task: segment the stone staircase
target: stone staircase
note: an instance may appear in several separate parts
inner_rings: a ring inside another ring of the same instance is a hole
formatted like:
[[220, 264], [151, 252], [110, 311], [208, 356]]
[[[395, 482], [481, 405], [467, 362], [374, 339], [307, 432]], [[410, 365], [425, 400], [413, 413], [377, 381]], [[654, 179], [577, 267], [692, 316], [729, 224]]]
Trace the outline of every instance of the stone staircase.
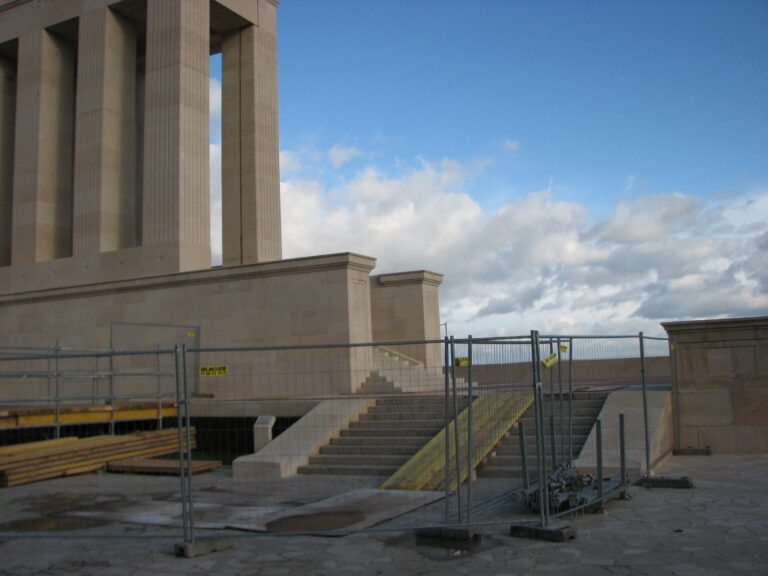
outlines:
[[[380, 399], [365, 413], [361, 414], [358, 421], [353, 422], [328, 444], [320, 448], [319, 454], [310, 456], [308, 464], [297, 469], [300, 474], [319, 474], [381, 476], [388, 477], [392, 475], [429, 441], [445, 427], [445, 403], [442, 395], [414, 395]], [[390, 392], [396, 391], [392, 385], [376, 380], [370, 384]], [[466, 408], [466, 396], [458, 398], [458, 412]], [[448, 409], [453, 411], [452, 400]]]
[[[409, 392], [430, 393], [443, 394], [445, 387], [445, 377], [442, 366], [428, 368], [416, 360], [389, 348], [381, 347], [374, 347], [373, 352], [373, 366], [366, 380], [358, 392], [372, 394]], [[457, 378], [456, 386], [460, 389], [464, 389], [468, 386], [463, 379]]]
[[[494, 450], [491, 456], [477, 471], [478, 478], [522, 478], [522, 460], [520, 452], [518, 430], [514, 427]], [[573, 433], [572, 446], [573, 450], [572, 455], [574, 459], [578, 457], [587, 439], [607, 397], [607, 393], [574, 393], [572, 427]], [[528, 469], [531, 479], [535, 473], [536, 464], [535, 413], [533, 404], [523, 416], [520, 421], [524, 427]], [[564, 460], [563, 451], [567, 453], [569, 445], [568, 438], [568, 407], [566, 402], [563, 403], [564, 420], [561, 428], [559, 421], [560, 409], [559, 401], [554, 404], [556, 448], [559, 462]], [[544, 405], [545, 433], [547, 465], [551, 470], [551, 449], [552, 443], [550, 420], [552, 397], [545, 397]]]

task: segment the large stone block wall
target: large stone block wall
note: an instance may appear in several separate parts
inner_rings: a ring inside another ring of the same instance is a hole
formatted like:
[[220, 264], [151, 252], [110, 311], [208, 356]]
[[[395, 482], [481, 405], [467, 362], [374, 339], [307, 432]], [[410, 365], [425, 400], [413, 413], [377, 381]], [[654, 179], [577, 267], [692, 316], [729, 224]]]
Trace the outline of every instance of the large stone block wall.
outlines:
[[[155, 342], [159, 325], [189, 327], [200, 347], [267, 347], [367, 343], [371, 341], [369, 274], [376, 262], [370, 258], [349, 253], [160, 276], [150, 278], [0, 296], [0, 346], [28, 346], [55, 345], [82, 348], [108, 348], [115, 326], [131, 326], [131, 348], [154, 349], [157, 343], [167, 346], [168, 342]], [[200, 355], [199, 365], [228, 365], [228, 376], [198, 379], [195, 392], [212, 395], [217, 399], [310, 397], [353, 393], [368, 374], [371, 350], [340, 347], [303, 350], [244, 352]], [[30, 396], [5, 386], [3, 396]], [[188, 330], [178, 330], [178, 343], [183, 343]]]
[[[635, 384], [641, 382], [640, 362], [639, 358], [625, 358], [623, 359], [586, 360], [574, 360], [572, 370], [573, 382], [576, 387], [625, 384]], [[504, 384], [512, 382], [531, 383], [531, 367], [529, 362], [511, 364], [497, 364], [473, 365], [472, 370], [472, 381], [482, 385]], [[647, 385], [669, 384], [671, 377], [671, 365], [669, 357], [647, 357], [645, 363]], [[566, 384], [568, 380], [569, 368], [567, 361], [563, 361], [559, 373]], [[468, 375], [467, 367], [460, 366], [456, 368], [457, 376], [467, 379]], [[543, 382], [548, 386], [550, 379], [545, 370], [542, 374]], [[559, 385], [558, 368], [555, 364], [555, 383]]]
[[674, 396], [676, 412], [676, 447], [710, 447], [714, 452], [737, 453], [768, 453], [768, 317], [663, 323], [670, 337], [674, 364]]

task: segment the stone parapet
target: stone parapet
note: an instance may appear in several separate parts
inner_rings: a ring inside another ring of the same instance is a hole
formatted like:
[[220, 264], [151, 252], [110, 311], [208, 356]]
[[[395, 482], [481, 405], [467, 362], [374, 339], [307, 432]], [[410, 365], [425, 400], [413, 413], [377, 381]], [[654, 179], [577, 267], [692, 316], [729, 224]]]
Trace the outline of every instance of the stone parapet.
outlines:
[[[373, 336], [375, 341], [380, 342], [440, 340], [439, 307], [439, 287], [443, 279], [443, 275], [427, 271], [406, 272], [371, 276], [371, 306], [373, 322]], [[426, 367], [442, 367], [441, 347], [437, 344], [427, 344], [418, 346], [409, 346], [407, 350], [400, 350], [422, 363]]]
[[673, 380], [676, 411], [676, 446], [680, 448], [695, 447], [699, 448], [710, 447], [714, 452], [737, 453], [768, 453], [768, 335], [768, 317], [663, 323], [669, 335], [673, 357]]

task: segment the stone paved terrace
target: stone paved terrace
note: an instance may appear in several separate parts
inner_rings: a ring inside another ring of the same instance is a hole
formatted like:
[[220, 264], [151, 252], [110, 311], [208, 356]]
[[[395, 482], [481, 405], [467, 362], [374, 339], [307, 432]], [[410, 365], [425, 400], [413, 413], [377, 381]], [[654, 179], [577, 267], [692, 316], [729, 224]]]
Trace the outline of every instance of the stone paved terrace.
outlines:
[[[604, 514], [585, 514], [570, 521], [579, 533], [576, 539], [562, 544], [513, 539], [506, 535], [506, 525], [483, 528], [483, 542], [470, 552], [415, 544], [412, 534], [379, 532], [335, 538], [306, 536], [264, 536], [235, 538], [230, 549], [195, 558], [175, 558], [171, 539], [143, 540], [19, 539], [0, 542], [0, 574], [76, 574], [80, 575], [161, 574], [347, 575], [460, 574], [509, 575], [519, 574], [618, 575], [768, 575], [768, 500], [765, 495], [768, 460], [766, 455], [716, 455], [707, 457], [673, 457], [661, 472], [667, 476], [690, 476], [696, 486], [691, 490], [631, 488], [631, 501], [610, 501]], [[33, 485], [40, 495], [47, 493], [46, 482]]]

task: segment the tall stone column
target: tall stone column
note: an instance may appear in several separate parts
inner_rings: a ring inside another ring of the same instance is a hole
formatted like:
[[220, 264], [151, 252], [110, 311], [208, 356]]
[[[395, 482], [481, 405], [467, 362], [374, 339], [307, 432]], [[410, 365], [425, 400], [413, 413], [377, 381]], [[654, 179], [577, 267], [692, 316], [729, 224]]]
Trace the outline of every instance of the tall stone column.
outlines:
[[18, 54], [17, 105], [15, 138], [12, 260], [13, 264], [36, 262], [72, 256], [72, 194], [74, 79], [75, 48], [72, 43], [41, 28], [20, 37]]
[[169, 271], [184, 271], [210, 267], [209, 164], [209, 0], [147, 0], [147, 42], [145, 79], [143, 221], [142, 246], [159, 250], [158, 254], [167, 253], [172, 260]]
[[13, 178], [14, 138], [16, 79], [15, 65], [10, 61], [0, 57], [0, 266], [8, 266], [11, 262], [11, 242]]
[[272, 3], [259, 2], [259, 26], [251, 26], [227, 35], [224, 39], [222, 49], [222, 164], [223, 264], [228, 265], [246, 264], [282, 259], [280, 198], [275, 18], [275, 7]]
[[136, 33], [133, 24], [105, 7], [83, 14], [80, 18], [79, 31], [74, 190], [74, 256], [80, 256], [116, 250], [135, 246], [136, 144]]

